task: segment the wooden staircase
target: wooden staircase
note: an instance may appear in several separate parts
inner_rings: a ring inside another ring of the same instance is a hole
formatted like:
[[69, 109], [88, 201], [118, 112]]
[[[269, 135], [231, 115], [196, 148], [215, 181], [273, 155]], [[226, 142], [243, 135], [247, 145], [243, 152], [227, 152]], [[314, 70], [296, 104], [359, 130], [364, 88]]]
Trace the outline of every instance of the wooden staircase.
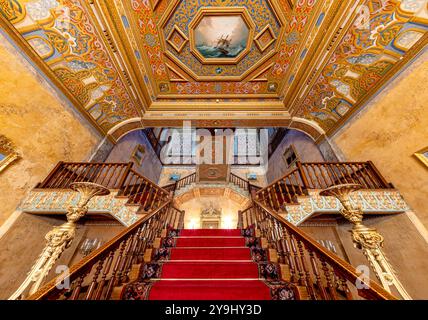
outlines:
[[[326, 164], [327, 169], [305, 164], [266, 188], [259, 190], [247, 182], [237, 181], [254, 196], [252, 206], [239, 214], [238, 232], [246, 239], [247, 248], [251, 248], [251, 244], [269, 257], [268, 262], [277, 265], [281, 280], [289, 283], [291, 287], [298, 288], [296, 296], [301, 299], [324, 300], [357, 299], [396, 299], [373, 281], [362, 278], [357, 270], [339, 257], [326, 250], [307, 234], [281, 217], [278, 213], [284, 203], [293, 203], [296, 194], [303, 194], [310, 188], [320, 188], [329, 183], [360, 181], [374, 188], [391, 188], [368, 164]], [[61, 163], [38, 188], [66, 188], [71, 182], [83, 179], [116, 187], [123, 196], [129, 197], [129, 203], [136, 203], [142, 206], [147, 212], [141, 219], [70, 268], [69, 273], [61, 275], [46, 284], [28, 299], [33, 300], [65, 300], [107, 300], [119, 298], [125, 287], [135, 281], [140, 281], [141, 271], [154, 260], [158, 260], [168, 253], [169, 248], [165, 247], [166, 239], [177, 237], [183, 229], [184, 212], [174, 208], [171, 189], [166, 190], [135, 173], [129, 165], [117, 164], [87, 164], [88, 168], [81, 164], [69, 164]], [[111, 174], [112, 167], [121, 168], [122, 174]], [[69, 287], [61, 285], [66, 278], [71, 282]], [[320, 179], [329, 170], [331, 178]], [[194, 178], [189, 178], [184, 183], [189, 183]], [[356, 286], [361, 283], [365, 289]]]

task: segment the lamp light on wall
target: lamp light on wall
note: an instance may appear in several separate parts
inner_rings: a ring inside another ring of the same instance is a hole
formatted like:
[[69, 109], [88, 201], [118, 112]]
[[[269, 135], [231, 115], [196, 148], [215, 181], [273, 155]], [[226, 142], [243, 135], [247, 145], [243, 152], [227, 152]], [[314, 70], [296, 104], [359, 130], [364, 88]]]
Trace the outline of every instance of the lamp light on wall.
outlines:
[[171, 176], [169, 177], [171, 181], [176, 181], [180, 180], [181, 176], [181, 175], [177, 173], [173, 173], [169, 175]]
[[248, 173], [247, 178], [249, 181], [256, 181], [257, 179], [257, 174], [255, 173]]

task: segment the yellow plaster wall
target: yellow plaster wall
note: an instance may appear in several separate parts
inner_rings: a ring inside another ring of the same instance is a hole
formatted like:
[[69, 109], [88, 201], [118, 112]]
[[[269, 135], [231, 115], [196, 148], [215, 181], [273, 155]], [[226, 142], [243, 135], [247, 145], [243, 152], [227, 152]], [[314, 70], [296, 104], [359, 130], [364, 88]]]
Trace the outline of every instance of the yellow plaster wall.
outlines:
[[340, 148], [347, 160], [354, 161], [361, 161], [372, 160], [387, 180], [395, 185], [415, 212], [424, 225], [428, 229], [428, 167], [424, 166], [418, 159], [414, 157], [414, 153], [428, 146], [428, 50], [415, 61], [415, 62], [393, 81], [354, 119], [333, 137], [333, 142]]
[[81, 161], [87, 159], [101, 139], [100, 135], [79, 115], [57, 95], [53, 89], [20, 54], [2, 34], [0, 34], [0, 132], [10, 139], [16, 146], [23, 158], [13, 164], [0, 174], [0, 227], [14, 211], [28, 190], [32, 189], [39, 181], [43, 180], [58, 161]]

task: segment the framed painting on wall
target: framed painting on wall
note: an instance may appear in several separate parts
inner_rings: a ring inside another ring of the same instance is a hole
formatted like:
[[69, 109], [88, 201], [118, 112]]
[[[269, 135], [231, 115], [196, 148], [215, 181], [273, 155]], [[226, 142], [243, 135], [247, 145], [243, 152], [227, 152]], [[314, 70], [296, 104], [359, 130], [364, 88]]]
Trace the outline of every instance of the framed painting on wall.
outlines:
[[292, 145], [286, 149], [283, 154], [283, 157], [286, 164], [287, 168], [291, 168], [299, 159], [298, 155], [293, 145]]
[[10, 140], [6, 137], [4, 135], [0, 135], [0, 172], [1, 172], [7, 168], [10, 164], [20, 158], [20, 157], [14, 146]]
[[135, 160], [139, 166], [140, 165], [141, 165], [144, 159], [146, 151], [144, 146], [142, 145], [137, 145], [134, 150], [132, 154], [131, 159]]
[[415, 155], [424, 165], [428, 167], [428, 147], [427, 147], [415, 153]]

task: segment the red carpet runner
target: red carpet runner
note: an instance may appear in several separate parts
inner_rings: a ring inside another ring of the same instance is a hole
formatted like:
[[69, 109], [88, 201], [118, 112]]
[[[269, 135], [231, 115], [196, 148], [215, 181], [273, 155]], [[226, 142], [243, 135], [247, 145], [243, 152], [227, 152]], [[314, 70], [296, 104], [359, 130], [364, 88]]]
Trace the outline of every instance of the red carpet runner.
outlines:
[[[285, 288], [283, 283], [272, 285], [266, 281], [266, 270], [270, 264], [266, 261], [262, 261], [264, 274], [260, 274], [260, 263], [255, 263], [253, 248], [248, 248], [248, 240], [241, 235], [241, 230], [201, 230], [179, 230], [179, 237], [168, 237], [162, 240], [163, 246], [152, 255], [153, 261], [144, 266], [140, 280], [126, 286], [122, 293], [122, 299], [131, 300], [139, 299], [160, 300], [270, 300], [281, 295], [289, 299], [294, 298], [293, 292], [289, 287]], [[278, 273], [279, 268], [273, 267], [275, 272]]]

